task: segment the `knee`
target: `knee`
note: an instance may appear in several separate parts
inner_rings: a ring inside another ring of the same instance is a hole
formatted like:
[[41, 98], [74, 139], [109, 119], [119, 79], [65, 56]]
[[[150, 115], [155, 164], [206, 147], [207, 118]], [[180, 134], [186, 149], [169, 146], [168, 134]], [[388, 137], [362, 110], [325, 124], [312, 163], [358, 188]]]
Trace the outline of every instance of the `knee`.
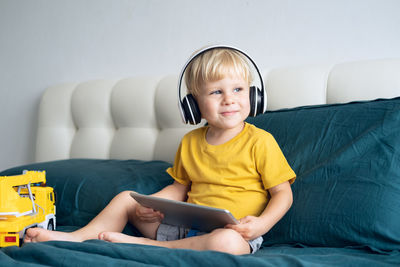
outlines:
[[250, 252], [250, 248], [247, 241], [237, 232], [231, 229], [217, 229], [210, 233], [210, 237], [208, 240], [208, 249], [232, 254], [246, 254]]
[[134, 200], [133, 199], [130, 195], [130, 193], [133, 191], [125, 191], [121, 192], [114, 197], [114, 199], [130, 199]]
[[111, 201], [109, 205], [118, 206], [119, 209], [123, 209], [127, 211], [129, 213], [133, 212], [135, 208], [137, 203], [130, 195], [130, 192], [132, 191], [123, 191], [116, 195]]
[[116, 202], [122, 205], [126, 205], [131, 206], [137, 203], [131, 196], [130, 193], [133, 191], [123, 191], [114, 196], [114, 198], [110, 201], [112, 202]]

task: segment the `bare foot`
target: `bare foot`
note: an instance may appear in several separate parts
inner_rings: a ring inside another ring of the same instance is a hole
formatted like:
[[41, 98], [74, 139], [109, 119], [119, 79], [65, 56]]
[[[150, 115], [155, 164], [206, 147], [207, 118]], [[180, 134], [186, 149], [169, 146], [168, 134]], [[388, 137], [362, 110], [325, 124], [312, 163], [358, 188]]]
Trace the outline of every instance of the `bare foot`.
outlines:
[[155, 241], [147, 238], [138, 237], [127, 235], [117, 232], [103, 232], [99, 234], [98, 239], [110, 242], [117, 243], [129, 243], [136, 244], [153, 245]]
[[31, 242], [41, 242], [53, 240], [66, 241], [83, 241], [78, 238], [77, 238], [71, 233], [55, 231], [51, 231], [46, 229], [40, 228], [29, 228], [26, 232], [24, 239], [24, 242], [28, 243]]

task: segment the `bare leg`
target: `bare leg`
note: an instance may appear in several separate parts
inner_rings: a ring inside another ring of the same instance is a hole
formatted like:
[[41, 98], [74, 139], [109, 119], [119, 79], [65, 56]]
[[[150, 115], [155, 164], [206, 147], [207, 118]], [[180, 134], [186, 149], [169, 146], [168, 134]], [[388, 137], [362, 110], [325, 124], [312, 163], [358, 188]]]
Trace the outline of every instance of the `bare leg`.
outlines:
[[128, 190], [117, 195], [95, 218], [84, 227], [73, 232], [69, 233], [54, 231], [38, 228], [32, 228], [27, 230], [24, 240], [24, 242], [39, 242], [53, 240], [78, 241], [82, 241], [90, 239], [97, 239], [99, 234], [104, 231], [121, 232], [128, 221], [135, 225], [144, 236], [151, 238], [155, 238], [156, 233], [159, 223], [136, 223], [137, 219], [135, 215], [136, 202], [129, 194]]
[[247, 241], [243, 239], [241, 235], [232, 229], [218, 229], [211, 232], [212, 233], [171, 241], [160, 241], [147, 238], [136, 237], [122, 234], [123, 233], [111, 232], [106, 232], [99, 234], [99, 239], [111, 242], [122, 243], [133, 243], [138, 244], [158, 246], [170, 248], [180, 248], [198, 250], [212, 250], [235, 254], [246, 254], [250, 253], [250, 247]]

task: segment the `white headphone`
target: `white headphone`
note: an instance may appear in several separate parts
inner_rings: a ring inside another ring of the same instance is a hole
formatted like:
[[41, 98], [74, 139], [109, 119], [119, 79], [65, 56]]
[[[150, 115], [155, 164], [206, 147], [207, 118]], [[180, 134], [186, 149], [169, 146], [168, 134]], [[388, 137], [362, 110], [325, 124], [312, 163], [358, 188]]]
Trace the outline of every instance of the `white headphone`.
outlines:
[[250, 86], [250, 112], [249, 116], [256, 116], [265, 112], [267, 107], [267, 97], [262, 77], [260, 72], [257, 66], [252, 58], [243, 51], [237, 48], [231, 46], [223, 45], [212, 45], [214, 46], [209, 46], [201, 50], [189, 58], [182, 70], [179, 77], [178, 86], [178, 105], [181, 113], [182, 119], [185, 124], [189, 123], [194, 125], [200, 123], [201, 119], [201, 113], [197, 103], [195, 99], [192, 94], [188, 94], [182, 100], [181, 95], [181, 87], [183, 78], [185, 71], [190, 63], [197, 57], [202, 54], [213, 49], [221, 48], [230, 49], [234, 50], [242, 54], [249, 59], [254, 66], [258, 74], [261, 84], [261, 89], [255, 86]]

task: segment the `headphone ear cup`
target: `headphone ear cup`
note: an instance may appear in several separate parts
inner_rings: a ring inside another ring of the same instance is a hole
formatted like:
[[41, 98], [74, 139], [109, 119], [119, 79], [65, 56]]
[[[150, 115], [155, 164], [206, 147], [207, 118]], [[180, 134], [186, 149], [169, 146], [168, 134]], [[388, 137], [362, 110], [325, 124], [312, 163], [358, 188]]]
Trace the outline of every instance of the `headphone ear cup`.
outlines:
[[257, 115], [262, 114], [265, 112], [264, 107], [264, 101], [266, 101], [266, 99], [264, 97], [264, 90], [266, 89], [259, 89], [257, 86]]
[[249, 116], [252, 117], [256, 116], [257, 102], [256, 98], [257, 94], [256, 90], [257, 90], [255, 86], [251, 86], [249, 89], [250, 105], [250, 111]]
[[250, 98], [250, 112], [249, 116], [254, 117], [264, 112], [264, 95], [262, 91], [257, 87], [251, 85], [249, 94]]
[[188, 94], [187, 96], [183, 98], [182, 103], [182, 107], [186, 123], [191, 123], [189, 124], [195, 125], [201, 122], [201, 115], [200, 110], [196, 101], [192, 94]]

